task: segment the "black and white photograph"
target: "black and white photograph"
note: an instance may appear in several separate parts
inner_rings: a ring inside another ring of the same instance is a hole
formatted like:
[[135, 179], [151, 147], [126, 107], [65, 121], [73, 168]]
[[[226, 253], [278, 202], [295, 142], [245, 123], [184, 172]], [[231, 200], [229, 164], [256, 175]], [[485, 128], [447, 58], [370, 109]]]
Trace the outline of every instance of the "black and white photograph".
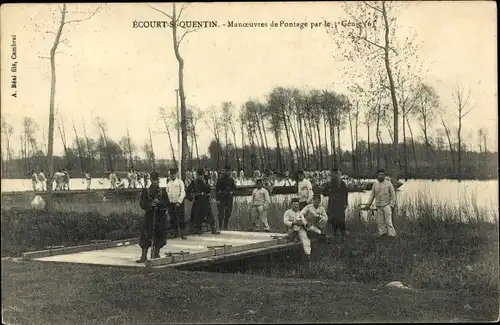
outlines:
[[170, 324], [499, 322], [499, 239], [497, 7], [493, 1], [341, 1], [261, 2], [117, 3], [9, 3], [0, 5], [1, 101], [1, 213], [2, 325], [149, 325]]

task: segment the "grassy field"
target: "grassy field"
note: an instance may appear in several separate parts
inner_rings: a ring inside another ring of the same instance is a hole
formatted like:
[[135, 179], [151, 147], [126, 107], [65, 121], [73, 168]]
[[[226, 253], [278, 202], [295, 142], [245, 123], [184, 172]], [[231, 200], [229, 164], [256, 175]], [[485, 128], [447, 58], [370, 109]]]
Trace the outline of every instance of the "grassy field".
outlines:
[[12, 324], [32, 325], [47, 324], [83, 324], [87, 325], [98, 324], [119, 325], [190, 323], [234, 323], [379, 322], [459, 322], [493, 320], [498, 316], [498, 295], [474, 294], [464, 290], [449, 291], [440, 289], [407, 291], [380, 289], [373, 283], [338, 282], [312, 279], [280, 278], [269, 278], [255, 275], [187, 272], [172, 270], [150, 273], [140, 270], [127, 270], [71, 265], [56, 265], [2, 261], [2, 308], [5, 320]]
[[[120, 270], [95, 267], [2, 261], [2, 306], [5, 318], [13, 324], [126, 324], [198, 322], [211, 323], [273, 322], [343, 322], [386, 321], [416, 322], [427, 321], [492, 321], [498, 318], [498, 296], [499, 280], [498, 211], [481, 209], [472, 199], [456, 207], [421, 196], [416, 199], [399, 202], [394, 222], [399, 235], [395, 241], [380, 241], [374, 238], [375, 225], [372, 219], [364, 222], [358, 218], [357, 201], [349, 208], [348, 227], [351, 233], [347, 239], [313, 247], [312, 267], [277, 260], [264, 267], [250, 265], [240, 270], [241, 274], [227, 274], [173, 270], [150, 273], [139, 270]], [[142, 213], [137, 204], [126, 204], [73, 202], [67, 201], [56, 203], [56, 212], [52, 215], [39, 215], [25, 211], [15, 220], [11, 216], [14, 210], [2, 208], [2, 254], [8, 240], [18, 246], [35, 245], [44, 235], [62, 241], [76, 242], [88, 239], [88, 233], [113, 233], [118, 237], [136, 232]], [[244, 230], [251, 225], [249, 203], [238, 198], [230, 224], [231, 229]], [[269, 213], [269, 221], [273, 229], [280, 231], [282, 227], [282, 215], [289, 203], [289, 197], [274, 198]], [[411, 285], [415, 290], [401, 291], [381, 289], [382, 285], [395, 280]], [[27, 230], [32, 240], [16, 241]], [[44, 228], [45, 233], [35, 227]]]

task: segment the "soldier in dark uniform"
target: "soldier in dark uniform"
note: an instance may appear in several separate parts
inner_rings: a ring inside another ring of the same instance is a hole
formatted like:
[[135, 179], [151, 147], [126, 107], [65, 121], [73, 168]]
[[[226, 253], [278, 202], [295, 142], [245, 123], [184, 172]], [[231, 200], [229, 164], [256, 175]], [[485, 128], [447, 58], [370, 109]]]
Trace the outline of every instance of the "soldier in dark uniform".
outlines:
[[221, 177], [217, 180], [216, 189], [216, 196], [218, 211], [219, 223], [219, 227], [223, 227], [224, 231], [228, 229], [228, 221], [231, 216], [232, 211], [233, 207], [233, 194], [236, 189], [236, 185], [234, 180], [230, 174], [230, 167], [225, 165], [224, 171]]
[[152, 252], [153, 258], [160, 258], [159, 250], [166, 245], [166, 238], [167, 222], [166, 213], [168, 202], [168, 197], [165, 191], [162, 191], [159, 185], [159, 176], [157, 172], [152, 172], [150, 176], [151, 178], [151, 184], [149, 188], [144, 188], [141, 193], [140, 204], [141, 208], [145, 210], [144, 220], [143, 221], [139, 243], [142, 250], [142, 253], [140, 259], [136, 261], [141, 264], [147, 260], [147, 253], [154, 240], [154, 249]]
[[202, 234], [202, 222], [206, 222], [210, 225], [212, 234], [219, 234], [215, 227], [213, 214], [211, 208], [210, 200], [211, 188], [208, 184], [208, 178], [206, 178], [202, 169], [199, 169], [196, 174], [196, 178], [190, 183], [186, 191], [187, 196], [190, 201], [194, 201], [191, 211], [191, 224], [194, 229], [196, 234]]
[[328, 197], [328, 201], [327, 214], [329, 219], [328, 222], [332, 226], [333, 230], [333, 234], [335, 234], [339, 231], [344, 235], [346, 235], [345, 215], [345, 211], [348, 205], [348, 190], [345, 182], [340, 179], [340, 175], [338, 169], [334, 168], [331, 176], [331, 180], [325, 186], [322, 192], [322, 195]]

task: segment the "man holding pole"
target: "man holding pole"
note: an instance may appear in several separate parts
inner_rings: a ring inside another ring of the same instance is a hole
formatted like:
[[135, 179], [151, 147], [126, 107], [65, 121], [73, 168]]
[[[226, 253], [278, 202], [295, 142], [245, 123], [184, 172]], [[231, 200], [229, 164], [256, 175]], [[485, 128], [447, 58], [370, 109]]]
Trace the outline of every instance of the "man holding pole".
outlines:
[[166, 245], [166, 212], [168, 200], [166, 193], [162, 191], [159, 185], [159, 176], [157, 172], [151, 172], [151, 184], [149, 188], [144, 188], [141, 194], [140, 205], [145, 211], [139, 242], [142, 252], [141, 256], [137, 263], [144, 263], [147, 259], [147, 253], [150, 246], [151, 248], [151, 258], [159, 258], [160, 256], [159, 252], [162, 247]]
[[169, 202], [167, 206], [168, 212], [169, 217], [170, 215], [171, 223], [176, 231], [179, 238], [186, 239], [186, 237], [184, 234], [185, 225], [184, 206], [185, 208], [184, 201], [186, 195], [184, 183], [181, 179], [177, 177], [178, 171], [176, 168], [170, 169], [170, 179], [166, 186], [166, 191], [168, 196]]
[[224, 230], [228, 230], [228, 221], [231, 215], [233, 207], [233, 194], [236, 189], [236, 185], [233, 177], [230, 176], [230, 166], [225, 166], [222, 176], [217, 180], [216, 189], [216, 197], [218, 210], [219, 224], [219, 230], [222, 226]]
[[395, 206], [396, 198], [395, 191], [392, 183], [385, 178], [385, 170], [380, 168], [377, 172], [377, 180], [373, 184], [369, 200], [367, 204], [368, 207], [372, 205], [373, 201], [376, 200], [376, 205], [377, 209], [376, 213], [376, 217], [378, 228], [378, 233], [381, 238], [388, 236], [392, 239], [397, 235], [392, 220], [392, 213]]

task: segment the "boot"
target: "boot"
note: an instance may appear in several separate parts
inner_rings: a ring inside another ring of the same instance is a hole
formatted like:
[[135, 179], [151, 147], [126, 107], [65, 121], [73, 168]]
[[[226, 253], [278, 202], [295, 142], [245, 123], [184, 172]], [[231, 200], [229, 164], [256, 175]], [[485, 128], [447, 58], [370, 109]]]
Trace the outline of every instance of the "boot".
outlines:
[[226, 230], [228, 230], [228, 219], [230, 218], [225, 218], [224, 221], [224, 225], [223, 229]]
[[184, 234], [182, 228], [178, 233], [178, 237], [184, 240], [188, 239], [187, 238]]
[[137, 260], [135, 261], [138, 263], [145, 263], [143, 262], [147, 261], [147, 254], [148, 248], [142, 248], [142, 252], [141, 257]]
[[160, 258], [160, 248], [155, 247], [154, 251], [154, 255], [153, 258]]
[[211, 233], [214, 234], [220, 234], [220, 231], [217, 231], [217, 230], [214, 224], [209, 225], [211, 226]]

